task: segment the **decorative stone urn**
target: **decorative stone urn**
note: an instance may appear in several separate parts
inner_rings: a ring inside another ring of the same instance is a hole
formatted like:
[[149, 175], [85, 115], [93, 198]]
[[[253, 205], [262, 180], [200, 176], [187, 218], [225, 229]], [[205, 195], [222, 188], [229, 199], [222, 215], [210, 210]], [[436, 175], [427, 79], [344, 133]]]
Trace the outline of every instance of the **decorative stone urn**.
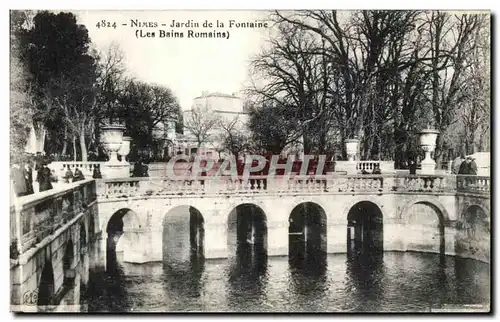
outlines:
[[425, 158], [422, 160], [421, 164], [422, 174], [434, 174], [435, 172], [436, 163], [431, 157], [431, 152], [435, 151], [437, 137], [440, 132], [434, 129], [426, 129], [419, 132], [420, 138], [420, 147], [424, 150], [425, 154]]
[[348, 157], [348, 161], [355, 161], [354, 159], [356, 155], [358, 150], [359, 140], [355, 139], [347, 139], [349, 140], [345, 140], [346, 150], [347, 155]]
[[124, 170], [128, 170], [128, 165], [123, 163], [118, 160], [117, 155], [118, 151], [122, 148], [123, 134], [125, 127], [123, 124], [115, 123], [104, 125], [101, 129], [101, 141], [105, 149], [109, 156], [109, 160], [104, 163], [104, 167], [102, 170], [102, 174], [103, 178], [116, 178], [129, 177], [128, 173]]
[[347, 174], [357, 174], [355, 157], [358, 151], [359, 140], [357, 139], [346, 139], [345, 142], [346, 149], [346, 153], [348, 157], [348, 161], [346, 167]]
[[130, 147], [131, 137], [125, 136], [122, 139], [122, 143], [120, 148], [118, 152], [118, 154], [120, 154], [122, 158], [121, 162], [124, 164], [128, 164], [128, 162], [126, 160], [127, 155], [130, 153]]

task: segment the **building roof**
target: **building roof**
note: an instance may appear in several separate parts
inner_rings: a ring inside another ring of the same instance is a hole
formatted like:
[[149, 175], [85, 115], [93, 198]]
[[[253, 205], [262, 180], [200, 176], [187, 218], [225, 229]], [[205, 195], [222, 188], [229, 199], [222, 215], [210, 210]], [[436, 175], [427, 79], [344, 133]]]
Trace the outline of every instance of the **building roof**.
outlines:
[[236, 96], [236, 93], [230, 94], [232, 95], [228, 94], [219, 92], [214, 92], [210, 93], [206, 92], [203, 92], [201, 96], [195, 97], [195, 99], [210, 97], [220, 97], [231, 98], [240, 99], [240, 97]]

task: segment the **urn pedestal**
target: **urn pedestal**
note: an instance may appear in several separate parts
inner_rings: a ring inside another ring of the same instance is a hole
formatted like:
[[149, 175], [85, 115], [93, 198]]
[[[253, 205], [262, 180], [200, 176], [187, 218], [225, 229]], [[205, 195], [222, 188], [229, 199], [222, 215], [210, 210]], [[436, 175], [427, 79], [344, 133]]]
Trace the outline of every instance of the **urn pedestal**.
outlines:
[[345, 140], [346, 152], [348, 159], [348, 161], [346, 165], [346, 170], [349, 175], [357, 174], [356, 166], [356, 162], [355, 158], [358, 151], [359, 140], [355, 139], [347, 139], [349, 140]]
[[120, 162], [117, 157], [117, 152], [121, 149], [123, 140], [123, 133], [125, 129], [125, 126], [121, 124], [110, 124], [102, 127], [101, 141], [105, 149], [109, 156], [109, 160], [103, 164], [102, 174], [103, 178], [122, 178], [129, 177], [129, 165], [126, 163]]
[[436, 145], [437, 136], [439, 133], [439, 131], [432, 129], [426, 129], [419, 132], [420, 138], [420, 145], [425, 153], [425, 158], [421, 162], [421, 174], [435, 174], [436, 162], [432, 159], [431, 154], [435, 149]]

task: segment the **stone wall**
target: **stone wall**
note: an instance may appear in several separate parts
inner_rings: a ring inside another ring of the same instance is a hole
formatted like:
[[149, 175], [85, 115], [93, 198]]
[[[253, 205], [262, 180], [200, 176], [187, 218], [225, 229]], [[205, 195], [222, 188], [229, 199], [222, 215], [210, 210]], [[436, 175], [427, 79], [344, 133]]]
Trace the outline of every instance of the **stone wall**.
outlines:
[[[65, 306], [72, 305], [79, 305], [80, 295], [80, 283], [88, 283], [88, 260], [87, 247], [81, 247], [88, 243], [88, 232], [89, 218], [96, 213], [98, 204], [94, 202], [84, 211], [44, 240], [21, 255], [15, 263], [11, 263], [11, 310], [17, 312], [55, 311], [60, 310], [67, 311]], [[37, 305], [40, 285], [44, 268], [53, 279], [52, 305], [42, 307]], [[72, 244], [73, 259], [66, 273], [69, 278], [73, 280], [73, 286], [65, 288], [63, 284], [65, 279], [64, 258], [67, 247]], [[85, 234], [81, 234], [81, 225], [85, 228]], [[87, 241], [81, 241], [79, 236], [85, 237]]]

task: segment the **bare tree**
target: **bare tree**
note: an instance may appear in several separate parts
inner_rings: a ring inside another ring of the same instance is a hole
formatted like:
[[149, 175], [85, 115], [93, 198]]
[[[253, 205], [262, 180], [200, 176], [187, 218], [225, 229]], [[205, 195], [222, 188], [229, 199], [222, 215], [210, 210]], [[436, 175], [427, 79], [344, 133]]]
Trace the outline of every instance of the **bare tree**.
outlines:
[[237, 116], [230, 120], [220, 120], [219, 125], [222, 131], [219, 135], [220, 142], [222, 143], [222, 149], [228, 152], [238, 158], [241, 153], [248, 150], [251, 145], [249, 132], [244, 130], [244, 125], [238, 116]]
[[219, 115], [213, 112], [205, 106], [197, 105], [199, 106], [193, 106], [193, 108], [185, 113], [184, 118], [184, 127], [189, 133], [195, 137], [197, 144], [198, 149], [203, 143], [208, 142], [213, 135], [214, 129], [219, 125], [221, 121]]

